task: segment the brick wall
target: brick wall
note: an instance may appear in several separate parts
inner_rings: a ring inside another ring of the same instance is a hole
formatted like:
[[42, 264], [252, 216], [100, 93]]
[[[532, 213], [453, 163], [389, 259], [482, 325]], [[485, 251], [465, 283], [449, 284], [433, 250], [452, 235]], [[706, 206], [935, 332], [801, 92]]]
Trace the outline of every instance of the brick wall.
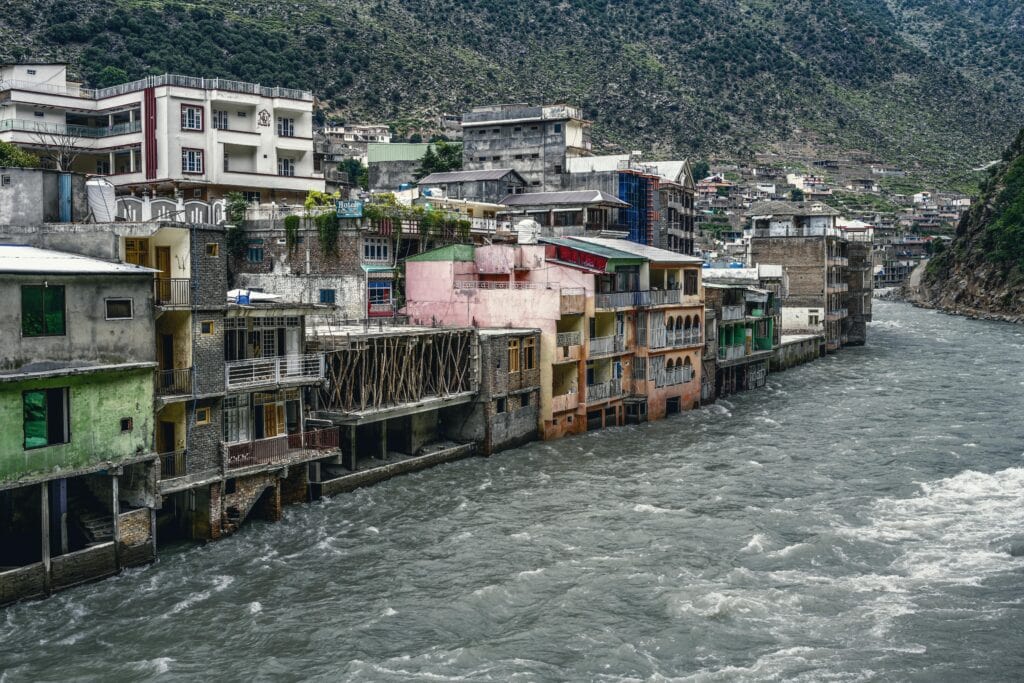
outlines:
[[[264, 518], [274, 521], [280, 518], [281, 501], [277, 473], [260, 473], [251, 476], [234, 478], [235, 491], [231, 493], [223, 493], [219, 496], [221, 505], [218, 515], [211, 518], [215, 520], [221, 518], [223, 528], [227, 531], [232, 531], [246, 519], [251, 512], [255, 512]], [[273, 487], [272, 503], [265, 509], [255, 510], [254, 506], [267, 487]], [[229, 521], [228, 508], [233, 508], [237, 510], [240, 516], [235, 521]]]
[[[221, 463], [220, 444], [222, 437], [222, 402], [220, 398], [197, 401], [195, 407], [190, 402], [186, 407], [186, 417], [189, 433], [188, 445], [187, 474], [193, 474], [220, 469]], [[195, 408], [210, 407], [210, 423], [205, 425], [196, 424], [195, 417]]]
[[[219, 307], [225, 305], [225, 295], [228, 290], [228, 274], [229, 256], [226, 243], [225, 229], [212, 226], [194, 226], [192, 230], [191, 249], [191, 269], [193, 282], [194, 306], [201, 308]], [[210, 256], [207, 251], [207, 244], [217, 244], [217, 256]]]
[[117, 572], [114, 544], [111, 542], [64, 555], [58, 556], [51, 559], [51, 584], [54, 589], [65, 588], [89, 581], [111, 576]]
[[[194, 371], [194, 390], [197, 395], [223, 394], [225, 390], [224, 359], [224, 315], [222, 311], [194, 311], [192, 323], [192, 336], [193, 340], [192, 359]], [[212, 323], [212, 334], [202, 334], [202, 325], [205, 321]]]
[[308, 502], [309, 498], [309, 494], [308, 485], [309, 481], [307, 464], [303, 463], [289, 467], [288, 477], [281, 480], [280, 491], [281, 505], [287, 505], [298, 504]]
[[151, 512], [149, 508], [142, 508], [119, 515], [119, 523], [120, 541], [124, 544], [130, 546], [140, 545], [151, 541]]
[[825, 247], [825, 237], [786, 237], [784, 238], [752, 238], [750, 246], [752, 264], [778, 264], [783, 266], [788, 277], [789, 294], [782, 304], [800, 307], [824, 307], [824, 293], [826, 278]]
[[45, 593], [45, 568], [41, 562], [27, 566], [0, 572], [0, 606], [18, 600], [41, 596]]

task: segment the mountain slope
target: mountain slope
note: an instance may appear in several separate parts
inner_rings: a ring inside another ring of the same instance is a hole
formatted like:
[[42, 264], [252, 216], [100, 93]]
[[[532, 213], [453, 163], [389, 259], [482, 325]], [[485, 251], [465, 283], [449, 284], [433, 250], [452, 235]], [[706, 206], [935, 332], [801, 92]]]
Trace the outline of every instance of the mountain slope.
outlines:
[[991, 314], [1024, 320], [1024, 128], [1006, 151], [1001, 162], [990, 170], [989, 176], [982, 186], [982, 197], [961, 220], [952, 244], [929, 263], [920, 288], [920, 297], [924, 303], [946, 310], [980, 315]]
[[[616, 0], [413, 0], [203, 1], [184, 4], [133, 0], [23, 0], [0, 14], [0, 58], [65, 58], [92, 84], [162, 72], [228, 77], [314, 90], [330, 114], [353, 120], [385, 120], [400, 126], [430, 123], [436, 114], [494, 101], [572, 101], [595, 120], [595, 143], [606, 151], [647, 147], [666, 154], [749, 153], [777, 141], [814, 135], [818, 141], [870, 150], [886, 160], [952, 170], [992, 158], [1018, 124], [1024, 96], [1024, 49], [1013, 51], [1018, 13], [998, 10], [998, 0], [849, 0], [773, 2], [769, 0]], [[988, 29], [993, 17], [1004, 22]]]

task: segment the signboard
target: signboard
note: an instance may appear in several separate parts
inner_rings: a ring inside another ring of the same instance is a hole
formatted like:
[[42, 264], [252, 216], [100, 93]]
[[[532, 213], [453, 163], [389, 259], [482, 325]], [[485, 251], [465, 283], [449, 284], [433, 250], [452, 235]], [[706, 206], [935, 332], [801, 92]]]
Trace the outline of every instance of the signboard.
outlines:
[[363, 214], [363, 202], [358, 200], [336, 200], [336, 218], [362, 218]]
[[557, 245], [557, 256], [558, 260], [568, 263], [578, 265], [593, 270], [604, 271], [607, 265], [608, 259], [581, 251], [562, 245]]

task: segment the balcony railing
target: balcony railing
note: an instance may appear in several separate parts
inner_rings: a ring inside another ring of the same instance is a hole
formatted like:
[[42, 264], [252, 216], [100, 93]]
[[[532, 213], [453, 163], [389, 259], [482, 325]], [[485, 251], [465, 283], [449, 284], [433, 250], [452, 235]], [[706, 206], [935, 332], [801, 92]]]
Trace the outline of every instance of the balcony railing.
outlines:
[[155, 278], [154, 283], [154, 300], [156, 305], [167, 307], [187, 307], [191, 305], [191, 280], [187, 278]]
[[726, 321], [739, 320], [743, 320], [745, 316], [745, 309], [743, 305], [722, 306], [721, 320]]
[[623, 292], [601, 293], [595, 294], [595, 307], [598, 309], [611, 309], [628, 307], [632, 307], [636, 305], [638, 292], [632, 291]]
[[829, 291], [836, 292], [844, 292], [848, 291], [848, 283], [844, 282], [827, 282], [826, 287]]
[[683, 294], [681, 289], [667, 289], [665, 290], [651, 290], [647, 293], [647, 300], [646, 304], [653, 306], [671, 304], [677, 304], [681, 303]]
[[585, 290], [582, 288], [562, 288], [560, 294], [560, 313], [564, 315], [571, 314], [582, 314], [585, 310]]
[[573, 346], [581, 345], [582, 339], [582, 334], [578, 331], [573, 331], [571, 332], [566, 332], [558, 333], [556, 339], [556, 345], [560, 347]]
[[718, 359], [723, 361], [743, 359], [747, 355], [745, 345], [736, 346], [719, 347]]
[[133, 133], [141, 131], [141, 121], [126, 122], [104, 127], [93, 127], [70, 124], [49, 123], [16, 119], [0, 120], [0, 131], [9, 130], [20, 131], [42, 135], [51, 135], [62, 136], [70, 139], [77, 138], [93, 139]]
[[589, 339], [589, 354], [591, 357], [601, 355], [611, 354], [624, 352], [625, 346], [624, 337], [620, 335], [615, 336], [595, 337]]
[[692, 367], [683, 365], [658, 371], [655, 376], [655, 386], [659, 388], [667, 386], [673, 386], [691, 381], [694, 377], [694, 371]]
[[389, 317], [394, 315], [394, 307], [393, 303], [389, 302], [387, 303], [370, 303], [368, 306], [368, 317]]
[[586, 390], [586, 402], [590, 404], [617, 397], [621, 395], [621, 382], [618, 378], [601, 383], [587, 385]]
[[226, 387], [228, 390], [252, 386], [278, 384], [284, 382], [300, 380], [315, 380], [324, 378], [324, 360], [322, 355], [313, 354], [246, 359], [227, 362], [225, 366]]
[[552, 396], [552, 412], [555, 413], [570, 411], [576, 409], [579, 403], [579, 394], [575, 393], [570, 393], [568, 394]]
[[178, 369], [160, 370], [157, 374], [157, 383], [156, 392], [158, 396], [181, 395], [191, 395], [192, 391], [192, 367]]
[[222, 452], [224, 456], [225, 469], [234, 469], [259, 465], [269, 465], [288, 462], [306, 457], [316, 457], [322, 452], [339, 448], [339, 430], [336, 426], [293, 434], [284, 435], [238, 443], [222, 443]]
[[187, 453], [184, 449], [170, 452], [159, 454], [159, 458], [161, 469], [161, 479], [168, 479], [183, 476], [187, 473]]
[[700, 327], [689, 331], [680, 331], [669, 333], [666, 338], [666, 346], [675, 347], [680, 347], [700, 345], [704, 343], [703, 333]]
[[843, 318], [848, 317], [848, 308], [840, 308], [838, 309], [831, 309], [826, 312], [826, 318], [829, 320], [837, 320]]
[[492, 281], [466, 280], [461, 280], [454, 283], [456, 289], [475, 289], [498, 290], [506, 290], [510, 289], [519, 290], [524, 290], [541, 289], [545, 287], [544, 283], [526, 282]]

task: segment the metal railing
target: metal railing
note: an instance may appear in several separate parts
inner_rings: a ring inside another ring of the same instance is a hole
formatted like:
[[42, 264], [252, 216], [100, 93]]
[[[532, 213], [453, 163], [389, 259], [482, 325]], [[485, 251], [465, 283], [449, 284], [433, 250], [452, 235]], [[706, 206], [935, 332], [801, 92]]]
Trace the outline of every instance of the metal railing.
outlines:
[[620, 335], [615, 336], [595, 337], [589, 339], [589, 354], [591, 357], [599, 355], [618, 353], [623, 352], [625, 348], [624, 337]]
[[225, 364], [225, 385], [227, 389], [269, 384], [277, 384], [293, 380], [315, 380], [324, 378], [324, 359], [322, 355], [315, 354], [295, 355], [247, 359], [235, 361], [230, 361]]
[[368, 315], [372, 317], [386, 317], [394, 315], [394, 307], [392, 302], [388, 302], [386, 303], [370, 303], [368, 306]]
[[0, 131], [11, 130], [42, 134], [48, 134], [64, 136], [71, 138], [99, 138], [141, 132], [141, 121], [127, 122], [104, 127], [93, 127], [70, 124], [49, 123], [14, 119], [0, 120]]
[[575, 410], [579, 403], [579, 394], [575, 393], [570, 393], [568, 394], [552, 396], [552, 412], [555, 413], [564, 412], [572, 410]]
[[89, 99], [100, 99], [143, 90], [150, 87], [171, 86], [187, 87], [208, 90], [216, 90], [257, 95], [264, 97], [294, 99], [312, 101], [313, 97], [311, 91], [277, 87], [267, 87], [257, 84], [218, 78], [208, 79], [171, 74], [165, 74], [157, 76], [151, 76], [135, 81], [95, 90], [80, 89], [81, 97]]
[[631, 307], [637, 305], [637, 296], [640, 292], [630, 291], [622, 292], [601, 293], [595, 294], [595, 307], [598, 309], [610, 309], [627, 307]]
[[666, 338], [666, 346], [675, 347], [701, 345], [705, 342], [701, 328], [691, 328], [691, 331], [675, 331], [668, 334]]
[[560, 294], [560, 314], [582, 314], [585, 310], [585, 305], [586, 297], [584, 288], [562, 288]]
[[745, 316], [745, 307], [742, 305], [732, 305], [728, 306], [722, 306], [721, 319], [722, 321], [743, 320]]
[[668, 289], [666, 290], [650, 290], [647, 294], [647, 305], [656, 305], [677, 304], [681, 303], [683, 294], [681, 289]]
[[454, 283], [456, 289], [475, 289], [498, 290], [526, 290], [541, 289], [547, 286], [542, 283], [526, 282], [490, 281], [468, 280], [461, 280]]
[[278, 436], [237, 443], [221, 443], [225, 469], [234, 469], [259, 465], [265, 465], [288, 462], [307, 456], [316, 455], [321, 451], [339, 449], [339, 430], [336, 426], [292, 434]]
[[745, 345], [738, 346], [728, 346], [724, 347], [720, 346], [718, 356], [719, 360], [736, 360], [744, 358], [747, 354]]
[[192, 367], [176, 369], [160, 370], [157, 374], [157, 383], [156, 392], [158, 396], [179, 395], [191, 395], [192, 391]]
[[582, 338], [581, 332], [577, 331], [567, 332], [557, 333], [556, 340], [556, 345], [560, 347], [571, 346], [576, 346], [581, 344]]
[[694, 371], [692, 366], [683, 366], [669, 368], [664, 368], [658, 371], [655, 376], [655, 386], [659, 388], [667, 386], [672, 386], [692, 381], [694, 377]]
[[621, 395], [621, 380], [616, 379], [601, 383], [587, 385], [586, 390], [586, 400], [587, 404], [610, 399]]
[[161, 470], [161, 478], [173, 478], [186, 475], [187, 471], [187, 451], [183, 450], [178, 450], [159, 454], [159, 458]]
[[187, 278], [158, 278], [154, 279], [154, 300], [156, 305], [163, 306], [191, 306], [191, 280]]
[[835, 292], [848, 292], [848, 283], [844, 282], [827, 282], [826, 287], [829, 290]]

